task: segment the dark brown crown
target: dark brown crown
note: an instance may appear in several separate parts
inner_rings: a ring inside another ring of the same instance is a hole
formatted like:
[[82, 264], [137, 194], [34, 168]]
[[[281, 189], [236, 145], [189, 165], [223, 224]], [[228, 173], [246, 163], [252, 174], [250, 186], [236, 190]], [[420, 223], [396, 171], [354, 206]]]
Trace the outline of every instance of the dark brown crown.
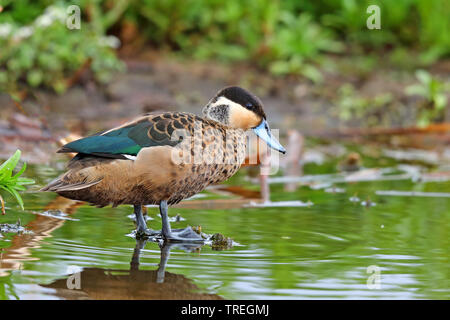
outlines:
[[231, 86], [222, 89], [216, 96], [217, 98], [223, 96], [232, 101], [241, 105], [247, 109], [255, 113], [260, 116], [264, 119], [267, 119], [265, 114], [260, 99], [246, 90], [240, 87], [236, 86]]

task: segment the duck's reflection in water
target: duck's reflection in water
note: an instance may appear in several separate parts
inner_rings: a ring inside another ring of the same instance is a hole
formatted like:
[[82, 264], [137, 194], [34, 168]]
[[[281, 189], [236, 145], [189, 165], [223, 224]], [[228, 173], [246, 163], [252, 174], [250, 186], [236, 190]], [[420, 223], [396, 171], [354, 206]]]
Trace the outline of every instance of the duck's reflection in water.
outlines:
[[[70, 275], [66, 278], [57, 280], [47, 285], [42, 285], [43, 287], [56, 289], [56, 292], [52, 294], [65, 299], [119, 299], [123, 300], [128, 299], [154, 299], [158, 300], [183, 299], [217, 300], [223, 298], [215, 294], [201, 293], [200, 289], [189, 279], [182, 275], [165, 271], [172, 247], [190, 251], [197, 249], [201, 245], [195, 244], [175, 244], [165, 243], [160, 247], [161, 251], [159, 267], [155, 270], [139, 270], [141, 250], [145, 247], [146, 241], [137, 239], [130, 265], [130, 270], [91, 268], [85, 268], [79, 274]], [[76, 289], [77, 281], [79, 285], [80, 289]], [[76, 286], [73, 290], [68, 288]]]

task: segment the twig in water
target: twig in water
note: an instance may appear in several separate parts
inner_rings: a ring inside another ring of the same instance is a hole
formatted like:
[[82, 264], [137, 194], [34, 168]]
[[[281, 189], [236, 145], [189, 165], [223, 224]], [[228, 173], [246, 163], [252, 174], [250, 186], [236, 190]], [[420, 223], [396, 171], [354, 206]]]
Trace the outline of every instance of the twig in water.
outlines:
[[2, 215], [5, 215], [6, 213], [5, 208], [5, 204], [3, 199], [1, 195], [0, 194], [0, 199], [1, 209]]

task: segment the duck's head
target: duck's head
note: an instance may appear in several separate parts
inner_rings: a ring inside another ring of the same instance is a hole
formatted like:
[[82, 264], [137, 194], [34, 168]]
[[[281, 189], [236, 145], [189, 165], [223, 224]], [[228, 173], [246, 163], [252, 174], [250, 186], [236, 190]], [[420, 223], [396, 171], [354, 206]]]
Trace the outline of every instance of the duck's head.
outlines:
[[256, 135], [266, 142], [268, 146], [282, 153], [286, 153], [285, 149], [272, 135], [260, 99], [246, 90], [237, 86], [225, 87], [217, 93], [215, 97], [211, 99], [203, 109], [203, 113], [205, 117], [216, 121], [233, 128], [247, 130], [252, 128]]

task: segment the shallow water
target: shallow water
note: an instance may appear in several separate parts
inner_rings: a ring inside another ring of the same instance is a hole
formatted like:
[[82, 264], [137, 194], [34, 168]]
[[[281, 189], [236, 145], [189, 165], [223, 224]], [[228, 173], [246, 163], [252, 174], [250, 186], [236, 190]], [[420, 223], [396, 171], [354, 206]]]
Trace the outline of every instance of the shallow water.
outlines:
[[[313, 205], [297, 207], [242, 207], [238, 205], [208, 209], [202, 203], [209, 199], [231, 199], [230, 196], [206, 192], [204, 198], [197, 198], [189, 208], [171, 208], [168, 215], [180, 214], [185, 220], [171, 225], [178, 227], [201, 225], [204, 232], [211, 234], [219, 232], [238, 243], [230, 249], [218, 251], [208, 246], [198, 248], [166, 247], [152, 242], [138, 243], [129, 235], [134, 226], [131, 206], [99, 209], [48, 194], [33, 192], [24, 194], [26, 212], [20, 211], [11, 198], [7, 198], [7, 214], [0, 217], [0, 223], [14, 223], [20, 218], [22, 224], [33, 233], [23, 234], [6, 233], [1, 239], [0, 299], [222, 299], [369, 299], [374, 298], [397, 299], [446, 299], [450, 298], [449, 235], [450, 197], [399, 196], [377, 195], [376, 191], [385, 190], [450, 193], [450, 181], [414, 182], [409, 179], [387, 181], [345, 182], [334, 183], [335, 191], [318, 185], [314, 188], [302, 185], [294, 192], [284, 192], [282, 184], [271, 184], [271, 201], [311, 201]], [[41, 185], [57, 175], [58, 171], [49, 167], [34, 167], [27, 171], [27, 177], [35, 177]], [[319, 165], [306, 165], [305, 174], [331, 173], [336, 171], [336, 161], [329, 161]], [[227, 183], [255, 190], [258, 186], [249, 182], [247, 175], [250, 169], [244, 168]], [[364, 159], [364, 165], [372, 167], [397, 165], [393, 161], [382, 159]], [[160, 229], [160, 219], [155, 208], [149, 208], [149, 227]], [[76, 284], [79, 278], [80, 290], [67, 288]], [[356, 197], [369, 204], [349, 200]]]

